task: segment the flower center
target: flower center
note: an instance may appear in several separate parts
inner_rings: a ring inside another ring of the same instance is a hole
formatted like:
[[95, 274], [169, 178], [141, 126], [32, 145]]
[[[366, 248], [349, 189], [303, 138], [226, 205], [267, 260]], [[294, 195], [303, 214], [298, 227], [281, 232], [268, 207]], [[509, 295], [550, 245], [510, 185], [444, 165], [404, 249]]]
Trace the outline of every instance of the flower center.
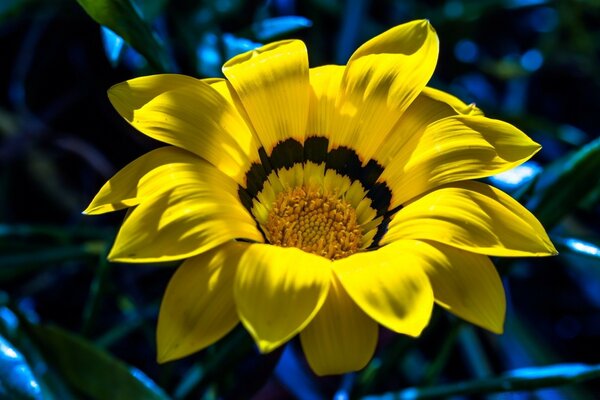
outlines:
[[334, 195], [322, 193], [316, 190], [299, 187], [279, 193], [268, 216], [267, 222], [264, 227], [269, 243], [284, 247], [295, 247], [331, 259], [338, 259], [346, 257], [356, 252], [360, 247], [362, 235], [361, 228], [357, 223], [356, 212], [350, 204]]

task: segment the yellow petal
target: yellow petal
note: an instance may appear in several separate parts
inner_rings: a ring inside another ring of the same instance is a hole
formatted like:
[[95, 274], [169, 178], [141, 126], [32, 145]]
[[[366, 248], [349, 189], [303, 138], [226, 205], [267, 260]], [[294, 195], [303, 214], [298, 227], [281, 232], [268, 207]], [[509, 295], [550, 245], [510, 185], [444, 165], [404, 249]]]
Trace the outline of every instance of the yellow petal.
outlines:
[[233, 105], [209, 84], [196, 79], [174, 75], [154, 75], [130, 80], [112, 87], [109, 91], [109, 99], [120, 114], [137, 129], [151, 137], [194, 153], [208, 161], [240, 184], [245, 185], [245, 175], [252, 162], [258, 161], [258, 144], [251, 131]]
[[276, 42], [237, 56], [225, 63], [223, 67], [223, 72], [230, 82], [240, 99], [257, 135], [269, 156], [273, 148], [278, 142], [291, 138], [303, 142], [308, 111], [309, 94], [308, 77], [308, 59], [306, 47], [303, 42], [296, 40]]
[[210, 251], [186, 260], [177, 270], [169, 282], [162, 301], [158, 318], [157, 337], [157, 358], [160, 363], [184, 357], [209, 346], [223, 337], [236, 326], [239, 321], [233, 297], [233, 282], [240, 257], [248, 244], [229, 242]]
[[329, 137], [343, 124], [344, 118], [350, 118], [341, 114], [335, 105], [340, 94], [340, 88], [345, 66], [329, 65], [309, 69], [310, 83], [310, 97], [309, 118], [306, 131], [306, 137], [314, 136]]
[[438, 243], [412, 240], [404, 240], [394, 243], [394, 247], [400, 252], [411, 252], [425, 261], [421, 265], [431, 282], [436, 303], [461, 318], [495, 333], [502, 333], [506, 307], [506, 300], [501, 280], [493, 264], [487, 256], [471, 253]]
[[179, 148], [169, 146], [157, 149], [143, 155], [123, 168], [103, 186], [84, 212], [86, 214], [99, 214], [117, 210], [137, 205], [146, 198], [158, 195], [172, 189], [177, 185], [198, 182], [201, 176], [198, 171], [208, 167], [206, 162], [195, 155]]
[[392, 208], [397, 206], [418, 195], [432, 188], [447, 183], [490, 176], [506, 171], [528, 160], [540, 149], [540, 145], [534, 142], [522, 132], [508, 123], [479, 116], [467, 116], [459, 115], [445, 118], [429, 124], [421, 135], [414, 135], [399, 150], [379, 178], [393, 188]]
[[328, 296], [321, 309], [312, 321], [300, 334], [301, 344], [311, 369], [318, 375], [341, 374], [362, 369], [372, 357], [377, 343], [378, 331], [377, 323], [365, 314], [352, 300], [347, 294], [337, 279], [333, 279]]
[[333, 267], [345, 290], [358, 306], [367, 314], [382, 325], [394, 331], [412, 336], [418, 337], [429, 321], [433, 305], [433, 293], [430, 283], [421, 266], [424, 260], [411, 252], [400, 252], [395, 250], [392, 244], [369, 252], [357, 253], [345, 258], [334, 261]]
[[[427, 127], [432, 123], [444, 118], [461, 114], [466, 115], [481, 115], [481, 112], [473, 105], [468, 106], [457, 98], [449, 94], [426, 86], [423, 90], [411, 104], [394, 127], [386, 139], [385, 144], [378, 149], [374, 157], [381, 165], [386, 166], [397, 160], [398, 153], [403, 151], [403, 148], [409, 140], [418, 141]], [[413, 142], [412, 147], [416, 147]], [[406, 146], [410, 149], [412, 146]]]
[[438, 54], [438, 38], [428, 21], [421, 20], [403, 24], [389, 30], [365, 43], [352, 55], [344, 72], [341, 85], [341, 94], [336, 105], [339, 115], [331, 132], [326, 132], [330, 137], [330, 147], [346, 146], [357, 150], [364, 165], [372, 158], [378, 147], [384, 143], [386, 137], [403, 113], [426, 85], [434, 71]]
[[388, 231], [381, 240], [382, 244], [404, 239], [423, 239], [435, 241], [475, 253], [497, 256], [545, 256], [557, 253], [541, 224], [532, 214], [516, 201], [502, 191], [482, 183], [467, 181], [444, 186], [424, 195], [397, 212], [390, 222]]
[[286, 248], [263, 244], [252, 244], [241, 258], [235, 280], [234, 295], [240, 319], [257, 344], [262, 353], [270, 352], [290, 339], [302, 330], [313, 318], [321, 307], [327, 295], [331, 279], [330, 260], [293, 248]]
[[456, 97], [448, 93], [441, 90], [430, 87], [425, 87], [420, 95], [428, 98], [432, 101], [437, 102], [441, 104], [445, 104], [453, 108], [456, 114], [476, 116], [484, 116], [483, 112], [473, 103], [468, 105]]
[[129, 262], [157, 262], [184, 259], [201, 253], [233, 239], [243, 239], [262, 242], [263, 238], [247, 210], [241, 205], [234, 190], [229, 183], [236, 184], [211, 166], [203, 171], [204, 179], [194, 184], [180, 185], [160, 195], [148, 199], [136, 207], [125, 220], [117, 236], [109, 257], [112, 261]]

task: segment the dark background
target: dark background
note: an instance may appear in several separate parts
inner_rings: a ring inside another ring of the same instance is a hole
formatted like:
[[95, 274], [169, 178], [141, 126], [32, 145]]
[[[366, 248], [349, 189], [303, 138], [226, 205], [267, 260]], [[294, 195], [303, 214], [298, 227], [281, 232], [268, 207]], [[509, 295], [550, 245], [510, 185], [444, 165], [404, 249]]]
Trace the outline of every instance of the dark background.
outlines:
[[[174, 398], [331, 398], [336, 392], [354, 397], [420, 385], [438, 385], [493, 376], [517, 368], [569, 363], [600, 364], [600, 242], [598, 197], [600, 193], [598, 158], [600, 67], [600, 4], [596, 1], [485, 0], [481, 1], [351, 1], [325, 0], [252, 2], [236, 1], [138, 1], [138, 11], [163, 43], [168, 64], [153, 67], [126, 44], [118, 56], [111, 56], [100, 27], [76, 1], [7, 0], [0, 5], [0, 299], [0, 336], [23, 356], [34, 380], [56, 398], [99, 398], [74, 377], [79, 364], [64, 360], [64, 353], [81, 351], [62, 337], [51, 343], [44, 332], [49, 323], [93, 349], [88, 362], [108, 354], [138, 368]], [[496, 263], [504, 278], [509, 304], [505, 335], [499, 337], [459, 322], [438, 310], [422, 338], [416, 341], [383, 331], [375, 360], [361, 373], [344, 377], [316, 378], [307, 369], [297, 343], [266, 357], [257, 355], [244, 331], [236, 331], [214, 347], [183, 360], [161, 366], [155, 363], [154, 330], [159, 302], [174, 266], [108, 264], [104, 258], [124, 214], [89, 217], [80, 214], [103, 183], [125, 164], [159, 144], [132, 130], [110, 105], [105, 92], [111, 85], [140, 75], [170, 71], [201, 77], [218, 76], [223, 60], [250, 44], [291, 37], [306, 41], [312, 66], [333, 63], [343, 64], [361, 43], [393, 26], [417, 18], [429, 18], [441, 40], [440, 58], [431, 86], [451, 92], [468, 103], [475, 102], [490, 117], [510, 121], [544, 146], [528, 166], [535, 174], [514, 184], [493, 180], [539, 215], [562, 254], [555, 258], [502, 260]], [[599, 381], [589, 381], [580, 385], [512, 394], [505, 398], [600, 398]], [[299, 16], [275, 33], [260, 28], [260, 21], [288, 15]], [[14, 391], [2, 391], [8, 367], [0, 361], [0, 397], [17, 398]]]

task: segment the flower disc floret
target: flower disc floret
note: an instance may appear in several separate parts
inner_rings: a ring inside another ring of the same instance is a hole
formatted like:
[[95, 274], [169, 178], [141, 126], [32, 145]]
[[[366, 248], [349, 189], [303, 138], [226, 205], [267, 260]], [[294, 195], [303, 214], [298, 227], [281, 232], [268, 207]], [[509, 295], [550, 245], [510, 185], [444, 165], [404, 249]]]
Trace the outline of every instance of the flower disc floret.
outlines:
[[335, 195], [309, 188], [297, 187], [293, 189], [284, 191], [279, 194], [269, 214], [266, 226], [266, 235], [270, 243], [276, 245], [284, 247], [296, 247], [308, 252], [334, 260], [346, 257], [358, 251], [362, 237], [362, 233], [357, 221], [356, 211], [349, 203]]

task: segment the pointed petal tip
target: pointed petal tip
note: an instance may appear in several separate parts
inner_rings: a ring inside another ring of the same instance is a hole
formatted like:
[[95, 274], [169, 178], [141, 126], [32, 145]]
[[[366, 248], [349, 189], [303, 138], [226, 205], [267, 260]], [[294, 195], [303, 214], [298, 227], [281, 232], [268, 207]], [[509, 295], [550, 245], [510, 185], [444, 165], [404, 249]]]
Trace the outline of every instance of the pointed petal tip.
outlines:
[[101, 207], [93, 206], [93, 203], [91, 203], [88, 207], [81, 212], [82, 215], [87, 215], [87, 216], [91, 215], [95, 215], [102, 214], [103, 212]]
[[137, 258], [135, 254], [129, 253], [130, 254], [125, 253], [122, 249], [117, 248], [113, 245], [107, 257], [107, 261], [114, 263], [136, 263], [138, 264], [143, 263], [147, 263], [165, 261], [171, 261], [169, 260], [162, 260], [157, 258], [153, 259], [145, 258]]
[[277, 349], [291, 340], [302, 331], [302, 328], [290, 335], [278, 340], [272, 340], [261, 338], [251, 324], [240, 315], [240, 321], [248, 333], [249, 333], [258, 349], [261, 354], [267, 354], [272, 352]]
[[549, 242], [548, 245], [548, 253], [543, 255], [548, 256], [555, 256], [559, 255], [559, 254], [558, 250], [554, 247], [553, 243]]
[[275, 350], [288, 341], [278, 342], [272, 342], [255, 338], [255, 342], [258, 348], [258, 349], [261, 354], [267, 354]]
[[543, 235], [538, 235], [539, 242], [542, 248], [537, 252], [532, 255], [538, 257], [544, 257], [555, 256], [559, 254], [558, 250], [556, 248], [546, 233], [547, 232], [543, 232]]
[[420, 27], [426, 27], [430, 29], [435, 30], [429, 19], [425, 18], [424, 19], [416, 20], [416, 21]]
[[245, 267], [237, 269], [234, 285], [234, 295], [240, 320], [255, 342], [261, 353], [271, 352], [297, 335], [309, 324], [320, 309], [327, 296], [331, 279], [330, 260], [318, 256], [293, 247], [286, 248], [265, 244], [251, 244], [239, 262]]
[[502, 323], [500, 325], [491, 327], [490, 328], [489, 330], [493, 333], [498, 335], [502, 335], [504, 332], [504, 321], [502, 321]]
[[160, 352], [158, 352], [156, 358], [156, 362], [159, 364], [164, 364], [168, 362], [173, 361], [177, 358], [169, 355], [168, 353]]
[[416, 327], [414, 330], [410, 331], [402, 332], [404, 334], [413, 338], [417, 338], [421, 335], [428, 323], [420, 327]]
[[158, 364], [164, 364], [168, 362], [173, 361], [180, 357], [176, 356], [172, 345], [167, 345], [164, 339], [164, 335], [162, 335], [157, 328], [156, 347], [156, 360]]
[[108, 256], [107, 254], [107, 259], [112, 262], [116, 261], [116, 258], [118, 258], [118, 255], [116, 255], [114, 244], [113, 246], [109, 252]]
[[169, 346], [161, 345], [157, 342], [156, 352], [157, 350], [156, 356], [156, 360], [158, 364], [164, 364], [169, 362], [178, 360], [187, 356], [191, 354], [183, 354], [177, 352], [178, 346]]

